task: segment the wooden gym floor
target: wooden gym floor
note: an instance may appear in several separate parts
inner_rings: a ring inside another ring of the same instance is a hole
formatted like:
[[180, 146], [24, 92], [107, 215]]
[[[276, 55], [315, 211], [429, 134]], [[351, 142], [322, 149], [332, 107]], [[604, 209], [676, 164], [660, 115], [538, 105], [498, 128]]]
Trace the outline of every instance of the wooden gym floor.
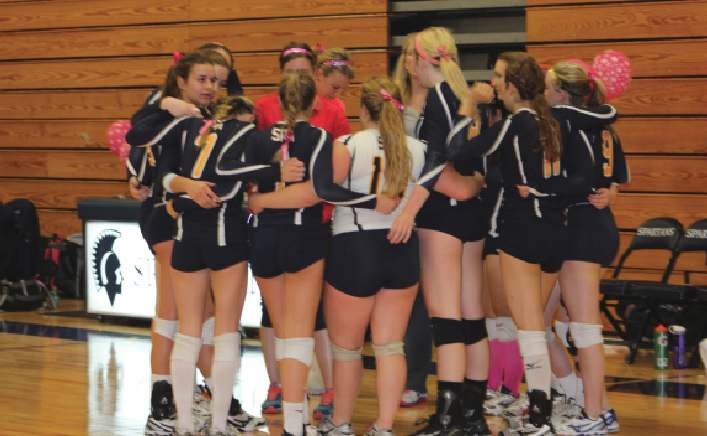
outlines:
[[[149, 354], [150, 350], [149, 329], [146, 324], [100, 322], [92, 318], [53, 316], [48, 312], [0, 313], [0, 436], [70, 435], [75, 436], [138, 436], [142, 434], [149, 407], [150, 383]], [[651, 351], [641, 352], [633, 365], [624, 364], [626, 348], [607, 346], [607, 383], [610, 401], [617, 413], [621, 425], [620, 436], [674, 435], [707, 435], [707, 383], [704, 369], [656, 371], [652, 368]], [[268, 381], [258, 341], [244, 340], [240, 370], [234, 392], [247, 411], [260, 415], [260, 405], [266, 396]], [[374, 370], [366, 370], [363, 386], [354, 416], [356, 434], [363, 435], [376, 414]], [[408, 435], [416, 429], [414, 422], [434, 412], [434, 400], [427, 407], [400, 409], [395, 425], [398, 436]], [[281, 415], [269, 415], [271, 422], [268, 433], [278, 436], [281, 432]], [[82, 302], [62, 299], [60, 311], [77, 311], [82, 309]], [[500, 418], [488, 418], [494, 434], [504, 427]], [[435, 392], [436, 376], [429, 376], [429, 392]], [[311, 396], [310, 411], [318, 404], [320, 396]], [[364, 348], [364, 354], [372, 355], [370, 348]]]

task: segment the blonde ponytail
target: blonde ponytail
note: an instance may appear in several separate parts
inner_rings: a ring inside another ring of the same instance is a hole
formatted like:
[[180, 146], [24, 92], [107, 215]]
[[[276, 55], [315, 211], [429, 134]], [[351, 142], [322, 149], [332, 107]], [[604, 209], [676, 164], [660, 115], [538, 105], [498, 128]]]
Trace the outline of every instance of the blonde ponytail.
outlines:
[[453, 37], [448, 29], [440, 27], [430, 27], [419, 33], [416, 38], [416, 52], [418, 56], [422, 57], [433, 65], [439, 68], [444, 78], [447, 82], [457, 98], [461, 101], [465, 101], [468, 95], [469, 91], [466, 80], [458, 63], [458, 51]]

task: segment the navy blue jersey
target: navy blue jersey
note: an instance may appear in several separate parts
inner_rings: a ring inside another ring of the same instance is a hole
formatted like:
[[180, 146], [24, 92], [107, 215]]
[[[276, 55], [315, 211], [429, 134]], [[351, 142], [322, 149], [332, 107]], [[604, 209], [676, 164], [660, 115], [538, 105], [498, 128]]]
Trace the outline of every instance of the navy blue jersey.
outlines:
[[[171, 180], [177, 176], [216, 183], [211, 189], [222, 201], [218, 207], [204, 210], [187, 195], [172, 196], [174, 210], [180, 213], [176, 236], [177, 240], [200, 245], [226, 245], [246, 240], [245, 217], [241, 206], [245, 181], [274, 182], [280, 180], [280, 165], [275, 163], [260, 165], [249, 165], [243, 162], [243, 154], [250, 134], [256, 130], [253, 124], [236, 120], [220, 121], [211, 126], [208, 136], [202, 138], [201, 131], [206, 121], [201, 118], [187, 117], [159, 123], [157, 118], [167, 118], [158, 114], [137, 124], [130, 133], [131, 140], [151, 146], [160, 144], [162, 148], [159, 165], [159, 177], [165, 187], [169, 187]], [[203, 140], [203, 145], [198, 144]]]
[[[427, 144], [426, 162], [423, 174], [418, 183], [430, 191], [430, 196], [422, 207], [422, 211], [428, 211], [456, 205], [456, 201], [439, 192], [432, 191], [444, 167], [445, 160], [450, 160], [446, 153], [446, 145], [448, 136], [454, 127], [457, 113], [461, 103], [447, 83], [444, 81], [437, 84], [429, 93], [424, 107], [423, 114], [418, 123], [417, 138]], [[466, 159], [453, 161], [452, 164], [456, 171], [465, 176], [471, 176], [477, 171], [483, 173], [483, 165], [481, 159], [474, 157]]]
[[[331, 167], [332, 136], [324, 130], [313, 126], [305, 121], [298, 121], [289, 145], [288, 158], [296, 158], [305, 164], [306, 168], [304, 179], [300, 183], [309, 181], [314, 167], [320, 158], [326, 161], [325, 155], [328, 156], [328, 162], [323, 162]], [[246, 162], [254, 164], [271, 164], [276, 153], [281, 149], [286, 132], [285, 123], [279, 122], [264, 130], [255, 132], [250, 138], [246, 150]], [[318, 204], [306, 208], [292, 209], [265, 209], [254, 217], [254, 226], [295, 224], [296, 225], [320, 225], [322, 218], [322, 204]], [[258, 186], [258, 192], [263, 193], [273, 192], [289, 185], [291, 183], [275, 182], [261, 182]]]
[[[583, 182], [579, 181], [577, 186], [568, 187], [567, 179], [562, 177], [564, 161], [548, 162], [539, 150], [540, 145], [535, 112], [529, 109], [522, 109], [501, 123], [497, 123], [489, 129], [472, 138], [468, 138], [466, 128], [471, 120], [466, 117], [458, 117], [454, 131], [449, 135], [448, 156], [452, 159], [467, 159], [471, 157], [485, 156], [497, 151], [501, 152], [500, 167], [503, 180], [504, 212], [505, 217], [539, 217], [554, 222], [564, 222], [565, 198], [553, 194], [562, 194], [581, 188]], [[595, 125], [600, 122], [609, 123], [614, 121], [617, 115], [614, 110], [612, 115], [597, 117], [596, 113], [570, 107], [563, 107], [559, 109], [563, 118], [560, 124], [570, 125], [580, 128]], [[525, 199], [520, 196], [517, 185], [528, 185], [532, 190], [532, 194]], [[572, 147], [566, 146], [568, 150]]]

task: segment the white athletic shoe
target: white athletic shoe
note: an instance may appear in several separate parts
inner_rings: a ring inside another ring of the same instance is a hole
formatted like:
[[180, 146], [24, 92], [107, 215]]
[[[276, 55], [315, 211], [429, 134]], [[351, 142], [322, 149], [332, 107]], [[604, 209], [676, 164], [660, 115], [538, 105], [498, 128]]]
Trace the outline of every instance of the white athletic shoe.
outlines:
[[503, 386], [495, 397], [484, 402], [484, 413], [491, 415], [499, 415], [511, 404], [516, 400], [511, 391]]
[[602, 413], [602, 417], [606, 426], [607, 433], [613, 433], [619, 431], [620, 426], [616, 415], [614, 409], [608, 409]]
[[575, 436], [584, 435], [590, 436], [599, 435], [605, 435], [607, 432], [606, 426], [604, 420], [601, 416], [595, 419], [590, 418], [584, 412], [581, 415], [573, 417], [556, 427], [556, 434], [561, 435]]
[[330, 416], [325, 416], [320, 422], [317, 428], [318, 436], [355, 436], [355, 434], [352, 425], [349, 423], [342, 424], [338, 426], [334, 425], [332, 421]]
[[144, 435], [147, 436], [173, 436], [175, 432], [175, 427], [177, 423], [177, 419], [168, 419], [156, 420], [150, 415], [148, 418], [145, 428]]
[[251, 415], [242, 408], [239, 401], [235, 398], [232, 398], [227, 418], [228, 425], [236, 430], [249, 432], [254, 430], [258, 427], [265, 426], [269, 423], [268, 419]]

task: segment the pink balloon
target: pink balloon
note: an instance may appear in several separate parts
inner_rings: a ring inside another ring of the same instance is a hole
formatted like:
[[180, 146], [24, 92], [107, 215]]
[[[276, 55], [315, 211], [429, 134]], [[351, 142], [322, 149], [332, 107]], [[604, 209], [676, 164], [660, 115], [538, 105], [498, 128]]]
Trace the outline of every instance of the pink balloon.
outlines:
[[614, 99], [623, 93], [627, 88], [631, 80], [631, 75], [632, 71], [630, 61], [623, 53], [615, 51], [605, 51], [597, 56], [594, 60], [593, 67], [594, 72], [597, 78], [601, 79], [606, 89], [608, 99]]
[[125, 142], [125, 138], [126, 134], [132, 127], [130, 122], [125, 120], [120, 120], [115, 122], [107, 129], [106, 138], [110, 150], [120, 158], [122, 164], [125, 166], [127, 157], [130, 151], [130, 145]]

